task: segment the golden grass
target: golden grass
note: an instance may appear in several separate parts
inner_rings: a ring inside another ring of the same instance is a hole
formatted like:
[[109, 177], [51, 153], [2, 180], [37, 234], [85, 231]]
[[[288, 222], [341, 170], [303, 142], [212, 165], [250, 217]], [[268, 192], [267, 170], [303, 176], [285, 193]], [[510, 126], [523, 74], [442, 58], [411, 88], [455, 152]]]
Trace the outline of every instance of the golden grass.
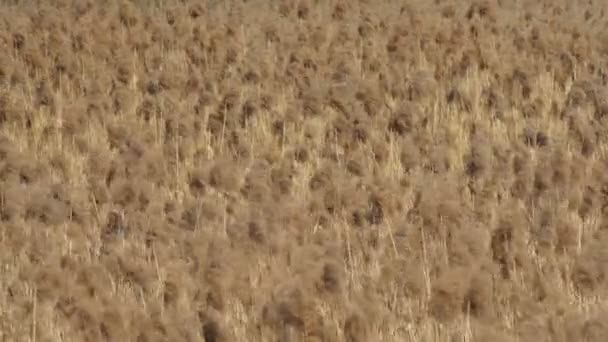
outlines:
[[569, 341], [608, 341], [608, 248], [608, 22], [602, 1], [533, 0], [435, 1], [130, 1], [53, 0], [44, 2], [4, 1], [0, 7], [0, 337], [2, 341]]

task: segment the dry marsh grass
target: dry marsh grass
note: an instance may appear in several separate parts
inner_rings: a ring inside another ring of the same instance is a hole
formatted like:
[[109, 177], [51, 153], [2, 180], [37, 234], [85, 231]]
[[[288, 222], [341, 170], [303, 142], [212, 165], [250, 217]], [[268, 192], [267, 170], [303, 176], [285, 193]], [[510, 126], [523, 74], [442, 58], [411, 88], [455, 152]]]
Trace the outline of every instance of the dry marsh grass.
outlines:
[[7, 341], [591, 341], [608, 341], [608, 172], [608, 7], [601, 1], [533, 0], [439, 1], [155, 1], [52, 1], [3, 1], [0, 5], [0, 314], [0, 339]]

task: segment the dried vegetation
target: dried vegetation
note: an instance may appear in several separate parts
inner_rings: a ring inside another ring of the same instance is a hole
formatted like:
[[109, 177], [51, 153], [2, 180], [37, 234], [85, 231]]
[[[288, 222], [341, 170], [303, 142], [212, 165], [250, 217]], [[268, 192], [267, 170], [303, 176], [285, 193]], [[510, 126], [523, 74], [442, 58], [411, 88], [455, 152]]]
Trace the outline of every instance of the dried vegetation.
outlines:
[[608, 7], [601, 1], [540, 0], [414, 1], [131, 1], [51, 0], [42, 2], [2, 1], [0, 14], [0, 339], [10, 341], [608, 341], [608, 147]]

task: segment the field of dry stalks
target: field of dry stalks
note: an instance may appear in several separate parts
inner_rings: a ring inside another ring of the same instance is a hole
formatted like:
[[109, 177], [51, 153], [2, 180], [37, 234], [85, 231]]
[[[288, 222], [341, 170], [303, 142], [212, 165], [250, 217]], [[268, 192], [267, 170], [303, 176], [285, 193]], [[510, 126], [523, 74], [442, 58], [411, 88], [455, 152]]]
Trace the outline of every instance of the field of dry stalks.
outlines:
[[0, 341], [336, 341], [359, 342], [390, 341], [608, 341], [608, 12], [608, 3], [598, 0], [518, 0], [459, 1], [455, 0], [143, 1], [50, 0], [46, 1], [2, 1], [0, 12]]

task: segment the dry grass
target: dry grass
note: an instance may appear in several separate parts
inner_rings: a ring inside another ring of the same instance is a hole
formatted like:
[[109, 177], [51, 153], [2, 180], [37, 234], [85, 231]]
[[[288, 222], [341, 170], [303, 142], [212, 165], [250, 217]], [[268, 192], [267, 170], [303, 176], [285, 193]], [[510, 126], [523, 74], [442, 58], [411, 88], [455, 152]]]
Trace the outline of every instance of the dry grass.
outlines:
[[0, 341], [531, 341], [608, 341], [608, 153], [608, 7], [601, 1], [539, 0], [421, 1], [127, 1], [56, 0], [50, 1], [2, 1], [0, 14]]

